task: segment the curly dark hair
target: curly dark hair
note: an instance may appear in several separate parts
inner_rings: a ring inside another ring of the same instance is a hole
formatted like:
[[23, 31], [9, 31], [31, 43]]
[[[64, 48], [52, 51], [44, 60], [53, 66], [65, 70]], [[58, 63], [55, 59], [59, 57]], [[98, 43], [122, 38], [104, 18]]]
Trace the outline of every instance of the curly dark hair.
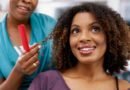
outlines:
[[121, 70], [125, 70], [125, 65], [127, 65], [127, 62], [130, 48], [130, 44], [129, 42], [130, 38], [128, 32], [129, 34], [129, 28], [128, 26], [121, 16], [115, 11], [108, 7], [107, 6], [89, 2], [87, 2], [80, 5], [75, 6], [70, 8], [66, 11], [61, 16], [58, 20], [58, 21], [51, 35], [53, 39], [53, 57], [55, 61], [56, 59], [56, 68], [62, 72], [72, 67], [76, 66], [76, 65], [78, 61], [71, 51], [69, 42], [70, 32], [70, 28], [74, 17], [77, 13], [88, 12], [95, 16], [97, 20], [104, 29], [107, 39], [107, 46], [103, 68], [104, 68], [105, 72], [109, 71], [110, 74], [112, 74]]

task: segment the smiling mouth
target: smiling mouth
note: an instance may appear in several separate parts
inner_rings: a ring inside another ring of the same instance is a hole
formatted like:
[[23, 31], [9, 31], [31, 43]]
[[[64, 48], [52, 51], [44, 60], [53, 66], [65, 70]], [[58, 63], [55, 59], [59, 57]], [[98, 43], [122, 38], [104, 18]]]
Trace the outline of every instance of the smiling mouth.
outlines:
[[31, 11], [29, 7], [21, 6], [20, 5], [18, 6], [17, 7], [20, 13], [25, 14], [29, 13]]
[[94, 47], [84, 47], [78, 48], [79, 52], [84, 55], [87, 55], [93, 53], [96, 48], [96, 46], [92, 46]]

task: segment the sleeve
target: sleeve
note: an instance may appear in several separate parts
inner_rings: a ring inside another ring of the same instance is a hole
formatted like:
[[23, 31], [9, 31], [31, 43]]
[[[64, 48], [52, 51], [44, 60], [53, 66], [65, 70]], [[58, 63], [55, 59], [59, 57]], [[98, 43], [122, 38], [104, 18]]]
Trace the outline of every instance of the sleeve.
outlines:
[[28, 90], [48, 90], [47, 87], [47, 81], [48, 83], [46, 75], [44, 73], [40, 73], [32, 82], [29, 87]]

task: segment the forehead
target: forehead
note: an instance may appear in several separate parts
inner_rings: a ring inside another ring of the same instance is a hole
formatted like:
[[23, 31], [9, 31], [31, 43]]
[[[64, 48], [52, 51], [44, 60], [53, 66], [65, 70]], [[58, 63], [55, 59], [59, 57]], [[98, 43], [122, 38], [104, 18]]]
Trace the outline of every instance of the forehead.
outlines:
[[84, 23], [88, 24], [86, 23], [90, 23], [97, 22], [97, 20], [93, 14], [88, 12], [79, 12], [81, 13], [77, 13], [74, 17], [72, 23], [73, 25], [73, 23], [77, 23], [81, 24], [82, 23], [83, 24]]
[[[39, 0], [26, 0], [24, 1], [29, 1], [34, 3], [38, 1]], [[7, 0], [10, 1], [21, 1], [19, 0]]]

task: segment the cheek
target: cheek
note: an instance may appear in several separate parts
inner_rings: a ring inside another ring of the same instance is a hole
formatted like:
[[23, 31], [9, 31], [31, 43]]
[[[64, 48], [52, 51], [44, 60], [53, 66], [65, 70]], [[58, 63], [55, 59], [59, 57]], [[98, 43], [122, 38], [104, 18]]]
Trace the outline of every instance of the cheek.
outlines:
[[76, 39], [75, 39], [71, 37], [70, 37], [69, 41], [71, 49], [72, 48], [75, 46]]
[[98, 35], [96, 38], [95, 36], [96, 41], [100, 43], [101, 44], [106, 44], [106, 36], [103, 34]]
[[38, 3], [38, 1], [36, 0], [32, 0], [32, 5], [34, 8], [35, 9]]
[[16, 6], [17, 1], [13, 0], [10, 0], [8, 4], [9, 5], [9, 9], [13, 10], [12, 9]]
[[34, 4], [37, 4], [38, 2], [38, 0], [32, 0], [33, 5]]
[[103, 38], [98, 40], [99, 41], [98, 44], [101, 50], [103, 50], [105, 52], [107, 47], [106, 40], [107, 39]]
[[105, 47], [107, 46], [106, 38], [105, 35], [102, 39], [102, 42]]
[[72, 48], [73, 44], [72, 41], [73, 43], [72, 39], [69, 39], [70, 48]]
[[9, 0], [8, 3], [8, 4], [13, 6], [14, 4], [18, 3], [19, 0]]
[[69, 43], [70, 43], [70, 47], [71, 51], [75, 57], [76, 51], [74, 50], [76, 50], [75, 46], [76, 48], [76, 42], [74, 41], [77, 41], [73, 39], [75, 38], [70, 38]]
[[107, 46], [106, 40], [106, 36], [104, 35], [100, 35], [102, 34], [98, 35], [100, 36], [94, 37], [94, 40], [98, 47], [105, 49]]

